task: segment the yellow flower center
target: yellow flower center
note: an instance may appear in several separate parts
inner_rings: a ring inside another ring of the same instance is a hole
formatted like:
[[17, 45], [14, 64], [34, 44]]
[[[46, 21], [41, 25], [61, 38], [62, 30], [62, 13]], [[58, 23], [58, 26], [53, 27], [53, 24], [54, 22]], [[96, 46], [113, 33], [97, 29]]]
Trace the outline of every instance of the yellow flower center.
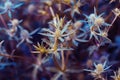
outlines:
[[61, 33], [59, 29], [56, 29], [55, 33], [55, 37], [58, 38], [61, 36]]
[[104, 23], [104, 19], [102, 18], [96, 18], [95, 21], [95, 25], [100, 26]]
[[103, 65], [102, 64], [98, 64], [96, 68], [96, 70], [99, 74], [100, 73], [104, 71]]

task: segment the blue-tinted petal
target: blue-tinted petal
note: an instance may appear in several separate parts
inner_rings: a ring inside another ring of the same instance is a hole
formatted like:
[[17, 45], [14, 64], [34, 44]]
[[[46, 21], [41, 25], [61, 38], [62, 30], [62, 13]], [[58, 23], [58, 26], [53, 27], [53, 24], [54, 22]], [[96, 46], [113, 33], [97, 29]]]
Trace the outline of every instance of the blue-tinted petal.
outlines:
[[71, 11], [71, 8], [67, 9], [63, 12], [65, 13]]
[[18, 48], [24, 41], [24, 39], [22, 40], [18, 43], [16, 47]]
[[66, 23], [61, 32], [62, 35], [67, 29], [71, 22], [72, 21], [70, 21]]
[[44, 36], [53, 37], [54, 37], [54, 35], [46, 33], [37, 33]]
[[33, 43], [30, 39], [26, 39], [27, 43], [33, 44], [31, 43]]
[[8, 15], [11, 19], [12, 18], [12, 14], [11, 11], [8, 11]]
[[0, 14], [3, 14], [7, 12], [5, 9], [4, 11], [0, 12]]
[[59, 40], [62, 42], [64, 42], [64, 39], [60, 37]]
[[13, 9], [14, 7], [14, 9], [19, 7], [23, 5], [23, 3], [19, 3], [19, 4], [14, 5]]
[[78, 42], [74, 40], [72, 40], [73, 44], [76, 46], [78, 46]]
[[41, 29], [39, 28], [36, 29], [29, 34], [32, 35], [36, 33]]
[[76, 39], [78, 38], [74, 39], [80, 42], [88, 42], [90, 40], [80, 39]]

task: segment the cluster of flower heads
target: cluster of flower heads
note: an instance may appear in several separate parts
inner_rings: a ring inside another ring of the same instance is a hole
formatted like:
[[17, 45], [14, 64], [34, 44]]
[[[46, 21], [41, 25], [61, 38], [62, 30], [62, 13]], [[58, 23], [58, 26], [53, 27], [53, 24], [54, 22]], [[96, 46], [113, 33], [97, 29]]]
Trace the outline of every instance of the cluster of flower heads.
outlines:
[[[111, 45], [115, 45], [112, 41], [108, 36], [110, 34], [108, 34], [113, 25], [117, 18], [119, 18], [120, 14], [120, 10], [118, 7], [112, 8], [109, 15], [105, 12], [103, 10], [103, 12], [99, 10], [99, 3], [106, 2], [108, 6], [109, 5], [114, 4], [118, 1], [112, 0], [107, 0], [103, 1], [99, 0], [47, 0], [21, 0], [17, 1], [11, 0], [2, 0], [0, 4], [0, 18], [1, 22], [0, 29], [0, 41], [1, 39], [0, 46], [0, 71], [4, 70], [8, 67], [12, 67], [16, 68], [16, 69], [20, 67], [22, 63], [22, 59], [23, 61], [27, 67], [23, 74], [27, 77], [22, 80], [43, 80], [41, 79], [50, 80], [45, 77], [41, 76], [43, 75], [38, 76], [39, 74], [48, 75], [51, 80], [71, 80], [75, 78], [69, 75], [74, 74], [78, 74], [78, 76], [75, 80], [87, 80], [90, 78], [86, 78], [82, 76], [90, 73], [92, 79], [89, 80], [113, 80], [120, 80], [120, 72], [119, 68], [116, 72], [114, 70], [110, 69], [115, 63], [119, 63], [119, 61], [114, 63], [110, 63], [108, 58], [109, 56], [110, 55], [105, 52], [103, 52], [101, 58], [99, 54], [99, 49], [107, 44]], [[75, 53], [79, 47], [82, 47], [87, 49], [85, 51], [84, 49], [80, 51], [78, 50], [80, 54], [84, 53], [89, 56], [87, 56], [86, 62], [78, 63], [80, 64], [74, 62], [74, 57]], [[11, 51], [7, 50], [6, 46], [5, 45], [8, 40], [10, 47]], [[25, 53], [24, 56], [19, 56], [18, 52], [19, 50], [24, 53]], [[115, 73], [112, 76], [104, 75], [108, 73], [108, 72], [113, 73]], [[37, 24], [42, 24], [42, 26], [37, 25], [37, 29], [36, 27], [32, 27], [32, 25], [36, 25]], [[18, 69], [17, 71], [19, 72], [13, 73], [16, 75], [21, 74]], [[86, 46], [85, 47], [86, 43], [92, 43], [92, 47], [91, 45]], [[17, 77], [15, 76], [11, 77], [16, 80], [17, 79], [22, 77], [15, 78]], [[22, 18], [24, 17], [28, 16], [27, 21]], [[33, 72], [26, 73], [25, 71], [31, 69], [29, 70]], [[89, 12], [87, 11], [88, 7], [90, 7], [91, 11]], [[0, 75], [0, 79], [8, 79], [1, 76]], [[21, 12], [17, 11], [19, 10], [24, 10]], [[40, 21], [36, 21], [39, 20], [38, 16], [39, 18], [40, 16]], [[111, 17], [111, 13], [112, 15], [114, 17]], [[6, 36], [5, 38], [1, 36]], [[19, 59], [18, 61], [16, 60], [14, 59]], [[14, 15], [12, 14], [17, 14], [18, 15]], [[74, 65], [77, 64], [78, 66]], [[19, 62], [20, 59], [21, 62]], [[88, 3], [90, 2], [91, 4]], [[22, 19], [17, 19], [20, 18]], [[110, 18], [109, 20], [107, 19]], [[109, 65], [106, 64], [108, 63]], [[83, 73], [86, 72], [85, 74]]]

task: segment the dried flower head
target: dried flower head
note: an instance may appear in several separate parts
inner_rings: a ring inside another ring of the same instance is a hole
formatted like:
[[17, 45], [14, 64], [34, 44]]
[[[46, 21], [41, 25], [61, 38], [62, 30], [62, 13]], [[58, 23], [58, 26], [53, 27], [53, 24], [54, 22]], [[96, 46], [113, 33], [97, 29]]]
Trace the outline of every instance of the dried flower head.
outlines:
[[0, 9], [2, 9], [2, 13], [1, 11], [0, 14], [3, 14], [7, 12], [9, 17], [12, 18], [12, 16], [11, 12], [15, 11], [13, 10], [21, 6], [22, 4], [23, 6], [23, 3], [13, 4], [10, 0], [6, 0], [4, 4], [4, 6], [0, 6]]
[[36, 50], [37, 51], [32, 51], [32, 53], [41, 53], [39, 54], [49, 53], [49, 51], [43, 44], [42, 42], [41, 45], [38, 43], [37, 42], [37, 47], [35, 44], [34, 47]]
[[110, 76], [115, 80], [120, 80], [120, 67], [117, 72], [114, 72], [114, 76]]
[[75, 0], [71, 3], [72, 5], [70, 6], [72, 7], [67, 9], [63, 12], [72, 12], [70, 13], [73, 18], [75, 14], [75, 13], [80, 14], [79, 7], [83, 6], [83, 5], [80, 0], [76, 1]]
[[89, 24], [87, 25], [94, 26], [99, 26], [97, 27], [106, 26], [110, 26], [110, 24], [106, 23], [103, 17], [102, 17], [104, 13], [102, 13], [99, 15], [97, 15], [97, 12], [95, 6], [94, 8], [94, 13], [93, 13], [88, 16], [85, 14], [84, 14], [87, 19], [87, 21], [83, 21], [83, 22], [87, 22]]
[[27, 43], [31, 43], [29, 44], [34, 43], [29, 39], [31, 38], [33, 37], [31, 36], [39, 31], [39, 28], [34, 30], [35, 31], [29, 32], [25, 29], [24, 30], [21, 26], [20, 36], [20, 40], [21, 40], [17, 45], [17, 49], [25, 40]]
[[53, 31], [49, 29], [43, 28], [42, 31], [48, 32], [46, 33], [38, 33], [45, 36], [51, 37], [55, 39], [59, 39], [62, 43], [64, 41], [64, 37], [65, 37], [73, 33], [73, 31], [72, 31], [68, 33], [66, 33], [66, 31], [68, 28], [71, 22], [72, 21], [68, 21], [64, 26], [64, 18], [59, 18], [59, 17], [57, 14], [56, 17], [54, 17], [52, 21], [48, 23], [52, 26], [53, 26], [54, 30], [55, 31]]
[[23, 20], [19, 20], [15, 18], [9, 21], [12, 22], [7, 25], [12, 26], [12, 28], [16, 28], [19, 27], [20, 28], [21, 27], [20, 24]]
[[119, 15], [120, 17], [120, 10], [117, 8], [116, 8], [113, 10], [111, 11], [115, 14], [114, 15], [118, 17]]
[[105, 72], [105, 71], [111, 67], [111, 66], [106, 67], [106, 62], [108, 61], [105, 61], [104, 64], [99, 63], [99, 64], [94, 63], [95, 69], [93, 70], [83, 69], [86, 71], [92, 72], [91, 73], [91, 74], [94, 78], [95, 76], [95, 79], [103, 78], [101, 74]]

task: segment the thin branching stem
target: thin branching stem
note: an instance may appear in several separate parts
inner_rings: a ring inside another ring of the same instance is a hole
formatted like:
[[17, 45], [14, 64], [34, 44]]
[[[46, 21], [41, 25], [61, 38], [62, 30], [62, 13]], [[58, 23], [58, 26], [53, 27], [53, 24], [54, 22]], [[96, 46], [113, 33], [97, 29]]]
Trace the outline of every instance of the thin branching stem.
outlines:
[[6, 24], [4, 19], [3, 18], [1, 14], [0, 13], [0, 18], [3, 24], [6, 28], [8, 28]]
[[[66, 68], [65, 67], [65, 60], [64, 55], [64, 51], [62, 49], [61, 53], [62, 61], [62, 69]], [[61, 48], [63, 46], [61, 43]]]
[[109, 31], [116, 20], [118, 16], [115, 16], [111, 24], [111, 26], [109, 26], [107, 32]]

